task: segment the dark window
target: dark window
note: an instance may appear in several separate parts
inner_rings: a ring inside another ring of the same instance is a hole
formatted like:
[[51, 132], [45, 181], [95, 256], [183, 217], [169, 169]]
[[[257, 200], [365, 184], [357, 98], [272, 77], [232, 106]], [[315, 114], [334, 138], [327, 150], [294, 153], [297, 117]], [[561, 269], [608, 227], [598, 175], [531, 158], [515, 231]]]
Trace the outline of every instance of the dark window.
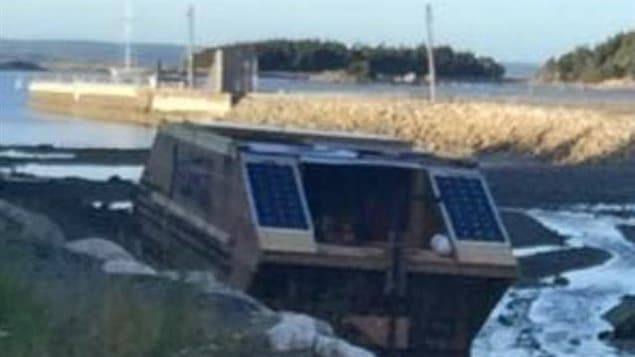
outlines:
[[314, 225], [316, 240], [322, 242], [356, 246], [372, 242], [387, 242], [391, 231], [399, 230], [403, 233], [408, 230], [411, 200], [411, 193], [414, 171], [409, 169], [386, 167], [304, 164], [302, 168], [303, 182], [305, 186], [307, 201]]

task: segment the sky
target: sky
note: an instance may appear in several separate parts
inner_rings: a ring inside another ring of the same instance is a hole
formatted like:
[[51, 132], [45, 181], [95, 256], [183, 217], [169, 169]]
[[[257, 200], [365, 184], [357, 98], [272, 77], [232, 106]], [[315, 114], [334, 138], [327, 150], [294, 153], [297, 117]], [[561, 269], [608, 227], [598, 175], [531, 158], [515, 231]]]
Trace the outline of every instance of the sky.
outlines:
[[[199, 46], [274, 38], [308, 38], [334, 39], [349, 43], [409, 45], [423, 42], [425, 35], [425, 6], [429, 1], [434, 8], [436, 42], [494, 57], [501, 61], [538, 63], [583, 44], [595, 44], [620, 31], [635, 30], [635, 0], [399, 0], [131, 0], [134, 8], [133, 37], [134, 42], [183, 43], [187, 41], [186, 9], [191, 2], [196, 8], [196, 39]], [[0, 37], [24, 39], [75, 39], [119, 42], [124, 39], [125, 0], [0, 0]]]

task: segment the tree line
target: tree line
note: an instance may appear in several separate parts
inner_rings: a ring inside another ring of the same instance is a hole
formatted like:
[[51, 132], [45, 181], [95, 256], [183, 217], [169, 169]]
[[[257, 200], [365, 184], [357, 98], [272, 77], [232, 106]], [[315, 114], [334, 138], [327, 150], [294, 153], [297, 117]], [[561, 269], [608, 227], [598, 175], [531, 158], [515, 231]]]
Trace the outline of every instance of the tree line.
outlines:
[[594, 47], [582, 46], [559, 57], [550, 59], [545, 65], [539, 75], [540, 79], [547, 81], [578, 82], [585, 82], [590, 83], [613, 79], [635, 78], [635, 31], [626, 33], [621, 33]]
[[[269, 40], [247, 44], [256, 49], [260, 71], [308, 72], [343, 71], [357, 78], [374, 80], [402, 76], [413, 73], [420, 77], [428, 74], [426, 46], [409, 47], [405, 46], [378, 46], [358, 45], [350, 46], [334, 41], [308, 40]], [[501, 80], [506, 72], [503, 66], [490, 57], [480, 57], [471, 52], [455, 50], [448, 46], [441, 46], [434, 49], [438, 77], [445, 79]], [[207, 64], [211, 59], [211, 50], [205, 50], [198, 55], [197, 62], [201, 65]]]

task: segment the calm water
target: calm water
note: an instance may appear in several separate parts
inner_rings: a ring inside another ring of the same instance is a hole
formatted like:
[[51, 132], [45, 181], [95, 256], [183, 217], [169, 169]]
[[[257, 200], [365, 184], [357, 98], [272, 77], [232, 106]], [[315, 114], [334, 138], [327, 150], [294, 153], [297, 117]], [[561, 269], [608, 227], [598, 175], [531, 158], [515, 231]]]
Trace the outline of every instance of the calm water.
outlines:
[[26, 105], [29, 74], [9, 72], [0, 72], [0, 145], [32, 145], [47, 144], [66, 147], [99, 147], [130, 148], [147, 147], [151, 144], [154, 134], [154, 129], [141, 126], [102, 122], [74, 117], [67, 117], [45, 114], [32, 110]]
[[[31, 110], [26, 104], [28, 94], [27, 88], [31, 75], [26, 73], [0, 72], [0, 145], [30, 145], [47, 144], [66, 147], [102, 147], [125, 148], [148, 147], [152, 142], [155, 130], [141, 126], [90, 120], [46, 114]], [[524, 83], [491, 84], [483, 83], [452, 83], [440, 85], [439, 96], [449, 98], [469, 98], [548, 103], [606, 103], [635, 104], [635, 90], [595, 90], [565, 87], [545, 86], [534, 86]], [[426, 89], [409, 85], [367, 84], [363, 85], [319, 83], [300, 80], [265, 78], [259, 81], [260, 90], [268, 92], [315, 93], [383, 94], [414, 96], [426, 96]]]
[[[500, 84], [488, 83], [460, 83], [442, 83], [437, 90], [440, 98], [462, 98], [496, 100], [538, 103], [559, 103], [576, 104], [585, 103], [600, 104], [605, 103], [628, 104], [635, 103], [635, 89], [626, 89], [606, 90], [588, 89], [566, 86], [544, 85], [536, 85], [525, 82], [512, 82]], [[259, 86], [260, 90], [271, 92], [292, 92], [321, 93], [336, 92], [344, 94], [364, 94], [420, 96], [428, 96], [427, 87], [409, 85], [395, 85], [379, 83], [359, 85], [353, 84], [339, 84], [312, 82], [301, 80], [294, 80], [279, 78], [268, 78], [260, 80]]]

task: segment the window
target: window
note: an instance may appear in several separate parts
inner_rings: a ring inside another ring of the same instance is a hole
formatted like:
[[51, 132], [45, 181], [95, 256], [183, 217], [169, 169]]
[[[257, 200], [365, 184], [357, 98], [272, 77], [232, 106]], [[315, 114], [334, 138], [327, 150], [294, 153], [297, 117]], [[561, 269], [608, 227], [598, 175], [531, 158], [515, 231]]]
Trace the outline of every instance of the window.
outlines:
[[357, 246], [373, 242], [388, 242], [390, 232], [398, 229], [403, 233], [407, 232], [410, 222], [411, 188], [415, 174], [414, 170], [402, 168], [354, 165], [303, 164], [302, 171], [307, 200], [315, 227], [316, 238], [318, 242]]

